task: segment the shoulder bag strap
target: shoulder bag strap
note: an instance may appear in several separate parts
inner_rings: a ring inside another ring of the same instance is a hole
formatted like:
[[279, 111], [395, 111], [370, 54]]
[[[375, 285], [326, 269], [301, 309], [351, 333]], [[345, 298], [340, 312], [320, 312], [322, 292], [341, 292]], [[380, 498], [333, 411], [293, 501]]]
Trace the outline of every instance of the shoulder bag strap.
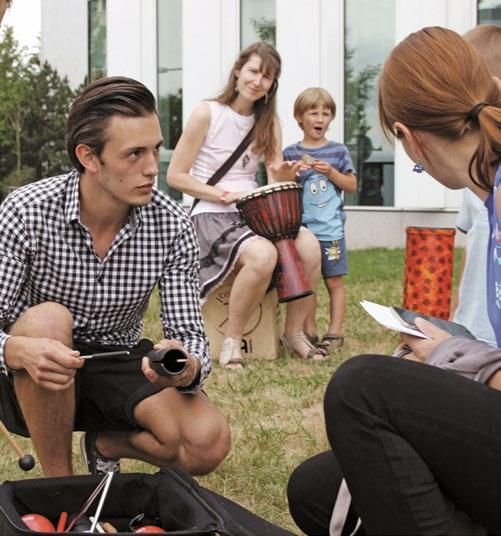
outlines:
[[[220, 180], [229, 170], [233, 166], [236, 161], [242, 154], [249, 145], [252, 140], [254, 133], [254, 126], [253, 126], [238, 146], [225, 162], [222, 164], [208, 180], [206, 184], [212, 186], [216, 185]], [[195, 198], [190, 210], [190, 214], [192, 213], [195, 207], [201, 199]]]

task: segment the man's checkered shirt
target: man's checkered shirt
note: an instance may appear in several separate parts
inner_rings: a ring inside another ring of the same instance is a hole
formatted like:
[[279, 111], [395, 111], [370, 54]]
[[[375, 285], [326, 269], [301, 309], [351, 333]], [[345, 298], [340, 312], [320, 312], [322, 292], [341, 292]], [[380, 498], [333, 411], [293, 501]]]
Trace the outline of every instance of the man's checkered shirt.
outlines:
[[164, 193], [154, 188], [152, 200], [147, 206], [133, 208], [126, 223], [117, 235], [105, 258], [100, 261], [93, 249], [91, 236], [79, 219], [79, 173], [74, 170], [68, 174], [39, 181], [13, 191], [0, 207], [0, 372], [6, 373], [4, 350], [8, 335], [4, 332], [28, 307], [45, 302], [56, 302], [68, 307], [74, 318], [73, 338], [80, 341], [116, 345], [134, 346], [138, 341], [142, 330], [142, 320], [153, 288], [158, 284], [161, 307], [161, 319], [165, 338], [180, 340], [189, 352], [201, 360], [200, 382], [187, 390], [199, 389], [211, 366], [199, 302], [199, 246], [189, 217], [185, 211]]

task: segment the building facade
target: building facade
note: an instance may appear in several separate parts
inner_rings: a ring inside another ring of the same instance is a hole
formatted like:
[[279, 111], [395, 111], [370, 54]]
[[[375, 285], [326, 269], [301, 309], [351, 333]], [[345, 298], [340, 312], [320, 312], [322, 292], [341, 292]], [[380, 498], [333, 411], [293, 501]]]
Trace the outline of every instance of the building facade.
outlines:
[[301, 132], [292, 116], [293, 102], [298, 93], [309, 86], [322, 86], [331, 92], [337, 104], [337, 113], [328, 137], [345, 143], [350, 149], [359, 177], [358, 192], [346, 196], [348, 217], [347, 230], [351, 247], [384, 246], [390, 247], [403, 245], [406, 225], [453, 226], [462, 194], [446, 190], [424, 173], [418, 176], [412, 173], [412, 164], [398, 144], [393, 145], [384, 138], [378, 126], [375, 98], [375, 88], [380, 67], [393, 46], [411, 32], [424, 26], [441, 25], [462, 33], [479, 23], [501, 23], [501, 0], [319, 0], [42, 0], [42, 57], [68, 76], [73, 87], [104, 75], [126, 75], [141, 80], [157, 96], [165, 146], [162, 152], [159, 185], [165, 188], [165, 174], [171, 154], [190, 111], [202, 100], [215, 95], [225, 82], [234, 59], [240, 49], [257, 40], [267, 40], [276, 46], [282, 56], [283, 68], [278, 94], [278, 111], [287, 145], [300, 139]]

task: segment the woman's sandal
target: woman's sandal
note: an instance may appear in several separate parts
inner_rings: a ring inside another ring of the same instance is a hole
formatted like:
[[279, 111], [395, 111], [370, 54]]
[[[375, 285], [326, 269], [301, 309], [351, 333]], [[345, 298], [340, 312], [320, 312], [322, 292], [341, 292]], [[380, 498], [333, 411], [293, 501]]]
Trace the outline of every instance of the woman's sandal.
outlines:
[[234, 351], [237, 347], [237, 341], [230, 337], [226, 337], [223, 341], [219, 357], [219, 362], [221, 366], [232, 369], [243, 369], [245, 366], [245, 362], [243, 358], [239, 356], [234, 356]]
[[339, 334], [326, 333], [322, 338], [317, 344], [317, 348], [323, 349], [327, 354], [331, 354], [342, 347], [344, 343], [344, 337]]
[[319, 337], [316, 333], [312, 334], [310, 334], [306, 332], [304, 332], [304, 334], [311, 344], [316, 345], [319, 343]]
[[[311, 343], [303, 332], [300, 332], [295, 334], [287, 336], [284, 334], [281, 339], [284, 347], [294, 355], [300, 358], [310, 360], [316, 362], [328, 359], [328, 356], [324, 350], [315, 346]], [[296, 348], [297, 343], [303, 343], [308, 347], [308, 351], [306, 355], [302, 355]]]

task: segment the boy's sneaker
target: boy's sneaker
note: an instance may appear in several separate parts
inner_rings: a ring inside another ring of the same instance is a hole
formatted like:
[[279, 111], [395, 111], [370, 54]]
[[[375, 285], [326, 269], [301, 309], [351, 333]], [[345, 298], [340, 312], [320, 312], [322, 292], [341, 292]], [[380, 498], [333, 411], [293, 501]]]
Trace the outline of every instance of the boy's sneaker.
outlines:
[[120, 463], [119, 459], [107, 458], [101, 455], [97, 449], [96, 444], [97, 432], [93, 431], [83, 433], [80, 439], [80, 445], [82, 457], [89, 473], [93, 475], [105, 475], [109, 472], [120, 473]]

